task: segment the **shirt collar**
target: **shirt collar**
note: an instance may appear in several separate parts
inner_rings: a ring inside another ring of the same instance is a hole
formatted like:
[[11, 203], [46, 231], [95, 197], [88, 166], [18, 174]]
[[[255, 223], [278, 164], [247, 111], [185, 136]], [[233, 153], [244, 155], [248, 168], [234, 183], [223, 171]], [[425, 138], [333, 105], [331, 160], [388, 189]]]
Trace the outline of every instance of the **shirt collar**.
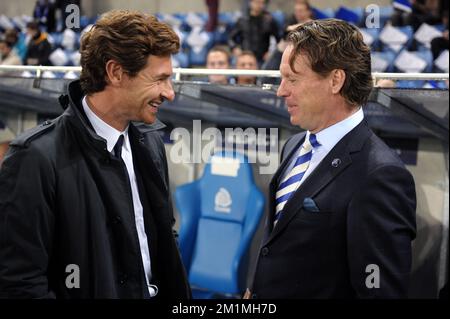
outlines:
[[[322, 147], [329, 151], [334, 148], [334, 147], [342, 138], [359, 124], [361, 123], [364, 118], [364, 114], [361, 106], [357, 111], [345, 119], [321, 131], [316, 134], [317, 141], [321, 144], [321, 148]], [[311, 133], [308, 130], [306, 137], [308, 140]]]
[[112, 151], [120, 135], [123, 134], [124, 136], [124, 147], [127, 148], [128, 146], [128, 125], [123, 132], [119, 131], [111, 126], [105, 122], [94, 113], [89, 106], [87, 102], [86, 96], [83, 96], [82, 103], [83, 109], [88, 119], [92, 125], [95, 131], [98, 135], [106, 140], [107, 144], [107, 148], [110, 153]]

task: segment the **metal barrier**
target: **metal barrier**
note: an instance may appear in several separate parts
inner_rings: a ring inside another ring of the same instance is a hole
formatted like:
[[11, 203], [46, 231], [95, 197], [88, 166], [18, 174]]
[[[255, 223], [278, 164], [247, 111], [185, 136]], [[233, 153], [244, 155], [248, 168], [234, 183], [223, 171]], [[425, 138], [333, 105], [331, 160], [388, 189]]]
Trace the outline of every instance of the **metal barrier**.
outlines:
[[[252, 70], [230, 69], [212, 69], [178, 68], [174, 68], [173, 72], [175, 80], [180, 80], [182, 75], [234, 75], [238, 76], [241, 75], [263, 77], [273, 77], [277, 78], [281, 76], [279, 70]], [[372, 75], [374, 81], [381, 79], [400, 80], [449, 80], [449, 73], [380, 73], [374, 72]], [[81, 67], [57, 66], [0, 66], [0, 78], [2, 75], [2, 71], [6, 71], [10, 72], [15, 71], [22, 71], [37, 72], [33, 76], [37, 78], [44, 78], [42, 73], [46, 71], [57, 72], [81, 72]]]

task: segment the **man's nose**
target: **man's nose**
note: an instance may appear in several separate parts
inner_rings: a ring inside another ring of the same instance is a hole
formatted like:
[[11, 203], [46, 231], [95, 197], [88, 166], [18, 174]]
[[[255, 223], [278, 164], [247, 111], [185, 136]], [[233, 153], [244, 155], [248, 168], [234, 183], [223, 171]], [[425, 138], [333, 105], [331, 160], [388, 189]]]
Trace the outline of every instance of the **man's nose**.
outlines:
[[277, 96], [280, 97], [286, 97], [287, 95], [287, 93], [285, 87], [285, 80], [281, 80], [280, 86], [279, 87], [277, 91]]
[[170, 101], [173, 101], [175, 97], [175, 93], [173, 89], [172, 81], [169, 78], [166, 82], [164, 89], [162, 93], [162, 96], [166, 99]]

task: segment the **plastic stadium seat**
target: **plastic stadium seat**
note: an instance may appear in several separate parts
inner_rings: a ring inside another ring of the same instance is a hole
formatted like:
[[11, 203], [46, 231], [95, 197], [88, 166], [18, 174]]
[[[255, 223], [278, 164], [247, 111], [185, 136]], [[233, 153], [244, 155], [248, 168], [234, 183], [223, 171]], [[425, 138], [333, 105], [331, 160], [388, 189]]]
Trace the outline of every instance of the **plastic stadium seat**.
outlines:
[[180, 186], [175, 190], [175, 200], [181, 219], [179, 242], [182, 258], [189, 275], [189, 280], [193, 289], [194, 297], [200, 298], [211, 297], [212, 293], [223, 295], [235, 295], [243, 292], [248, 268], [248, 250], [254, 235], [262, 217], [264, 208], [264, 197], [254, 183], [252, 168], [247, 158], [242, 154], [231, 152], [215, 153], [205, 167], [203, 176], [194, 182]]
[[179, 52], [179, 53], [173, 56], [173, 57], [177, 62], [178, 66], [182, 68], [188, 68], [189, 66], [189, 58], [187, 54], [183, 52]]
[[443, 81], [428, 81], [424, 84], [423, 88], [438, 89], [444, 90], [448, 90], [448, 88], [445, 82]]
[[400, 80], [396, 82], [396, 87], [399, 88], [418, 89], [423, 88], [424, 84], [425, 86], [425, 81], [421, 80]]
[[60, 47], [62, 42], [63, 37], [62, 33], [57, 32], [53, 32], [49, 34], [49, 41], [52, 45], [55, 48]]
[[403, 50], [396, 58], [394, 62], [395, 69], [393, 70], [396, 72], [423, 72], [427, 73], [432, 72], [433, 68], [433, 59], [432, 55], [430, 51], [411, 51]]
[[312, 9], [315, 19], [320, 19], [333, 18], [335, 15], [335, 13], [333, 9], [331, 8], [323, 9], [319, 9], [315, 7], [312, 7]]
[[192, 65], [205, 66], [206, 62], [207, 53], [214, 43], [214, 33], [203, 31], [201, 27], [195, 27], [191, 32], [186, 39], [186, 43], [189, 49], [189, 64]]
[[80, 28], [83, 29], [90, 24], [90, 18], [86, 16], [82, 16], [80, 19]]
[[413, 52], [415, 55], [421, 58], [427, 62], [427, 65], [424, 71], [422, 72], [429, 73], [433, 71], [433, 56], [431, 50], [419, 50], [421, 51], [417, 51]]
[[372, 59], [372, 71], [375, 72], [393, 72], [394, 70], [394, 63], [396, 56], [395, 52], [389, 51], [385, 51], [387, 52], [373, 52], [371, 53]]
[[381, 7], [380, 8], [380, 27], [384, 27], [386, 24], [391, 18], [394, 12], [394, 8], [391, 6], [383, 6]]
[[363, 34], [368, 34], [371, 38], [372, 42], [371, 43], [367, 43], [366, 40], [366, 38], [364, 39], [367, 45], [368, 45], [374, 50], [378, 48], [379, 46], [379, 39], [380, 29], [378, 28], [362, 28], [360, 29]]
[[[396, 51], [391, 47], [390, 47], [389, 43], [383, 41], [382, 38], [382, 34], [387, 28], [396, 30], [394, 31], [396, 32], [400, 32], [405, 35], [406, 42], [404, 44], [398, 43], [399, 47], [401, 47], [395, 52], [399, 52], [404, 49], [409, 49], [411, 46], [413, 42], [414, 38], [413, 34], [414, 34], [413, 28], [411, 26], [395, 27], [394, 27], [390, 25], [386, 25], [383, 29], [380, 34], [380, 40], [383, 44], [383, 51]], [[390, 38], [386, 39], [390, 42], [395, 44], [396, 39]]]
[[349, 8], [342, 6], [336, 11], [335, 18], [343, 20], [358, 26], [359, 25], [360, 25], [364, 17], [364, 9], [360, 8]]

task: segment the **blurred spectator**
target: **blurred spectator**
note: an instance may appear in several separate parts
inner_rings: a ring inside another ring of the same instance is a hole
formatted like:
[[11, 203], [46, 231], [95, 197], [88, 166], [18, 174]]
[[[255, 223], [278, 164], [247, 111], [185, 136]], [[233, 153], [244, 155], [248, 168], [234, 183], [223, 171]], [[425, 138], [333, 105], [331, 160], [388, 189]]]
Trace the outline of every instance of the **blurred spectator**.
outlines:
[[208, 32], [214, 32], [217, 26], [218, 21], [219, 1], [220, 0], [206, 0], [206, 4], [208, 8], [208, 21], [204, 29]]
[[432, 25], [439, 24], [443, 16], [441, 16], [444, 3], [442, 2], [447, 2], [447, 0], [409, 0], [412, 8], [412, 12], [401, 10], [395, 8], [393, 14], [391, 18], [391, 22], [393, 26], [398, 26], [411, 25], [415, 31], [419, 28], [422, 23], [426, 23]]
[[[237, 57], [236, 64], [236, 69], [253, 70], [259, 70], [258, 65], [256, 57], [251, 51], [244, 51]], [[257, 77], [253, 76], [237, 76], [237, 84], [244, 85], [256, 84]]]
[[55, 9], [55, 4], [47, 0], [37, 0], [33, 12], [33, 16], [35, 20], [39, 22], [40, 27], [45, 28], [46, 32], [53, 32], [56, 30]]
[[[206, 64], [206, 69], [229, 69], [230, 65], [230, 53], [227, 47], [221, 46], [215, 46], [208, 52]], [[210, 83], [223, 84], [229, 83], [227, 75], [211, 75], [208, 77]]]
[[[291, 16], [287, 18], [284, 28], [284, 34], [283, 38], [278, 43], [276, 49], [272, 53], [270, 57], [267, 61], [262, 67], [262, 69], [267, 70], [278, 70], [281, 62], [282, 55], [288, 44], [285, 40], [288, 33], [296, 28], [299, 24], [307, 22], [314, 19], [312, 8], [307, 0], [295, 0], [294, 7], [294, 12]], [[281, 81], [277, 78], [264, 78], [263, 83], [273, 84], [277, 84]]]
[[249, 16], [245, 15], [240, 18], [231, 32], [229, 36], [229, 46], [233, 49], [233, 53], [237, 58], [242, 50], [249, 50], [253, 52], [260, 64], [268, 58], [268, 51], [270, 44], [270, 39], [273, 35], [278, 43], [280, 39], [277, 24], [270, 13], [265, 10], [266, 0], [251, 0], [250, 3]]
[[[242, 6], [241, 11], [244, 15], [248, 15], [249, 14], [250, 4], [251, 0], [243, 0], [242, 2]], [[271, 0], [266, 0], [266, 6], [267, 8]]]
[[0, 38], [0, 65], [22, 65], [22, 61], [15, 50], [14, 49], [14, 43], [10, 41], [9, 42], [6, 38], [2, 38], [1, 40]]
[[25, 59], [27, 50], [27, 45], [25, 39], [25, 35], [21, 33], [20, 33], [15, 29], [9, 29], [5, 31], [5, 40], [9, 42], [14, 44], [14, 49], [16, 53], [17, 53], [21, 60], [21, 65]]
[[445, 27], [445, 31], [443, 32], [443, 36], [441, 37], [434, 38], [431, 42], [431, 49], [433, 56], [434, 60], [436, 60], [442, 52], [442, 51], [450, 49], [449, 48], [449, 23], [448, 10], [444, 12], [442, 21]]
[[284, 28], [284, 35], [286, 36], [288, 32], [294, 29], [298, 24], [306, 22], [312, 20], [314, 16], [312, 9], [308, 1], [306, 0], [295, 0], [294, 9], [294, 13], [288, 17], [287, 17]]
[[25, 60], [25, 65], [51, 65], [49, 59], [50, 53], [51, 55], [52, 48], [47, 38], [47, 33], [39, 31], [39, 24], [35, 21], [27, 23], [27, 33], [30, 38], [28, 45], [27, 52]]

